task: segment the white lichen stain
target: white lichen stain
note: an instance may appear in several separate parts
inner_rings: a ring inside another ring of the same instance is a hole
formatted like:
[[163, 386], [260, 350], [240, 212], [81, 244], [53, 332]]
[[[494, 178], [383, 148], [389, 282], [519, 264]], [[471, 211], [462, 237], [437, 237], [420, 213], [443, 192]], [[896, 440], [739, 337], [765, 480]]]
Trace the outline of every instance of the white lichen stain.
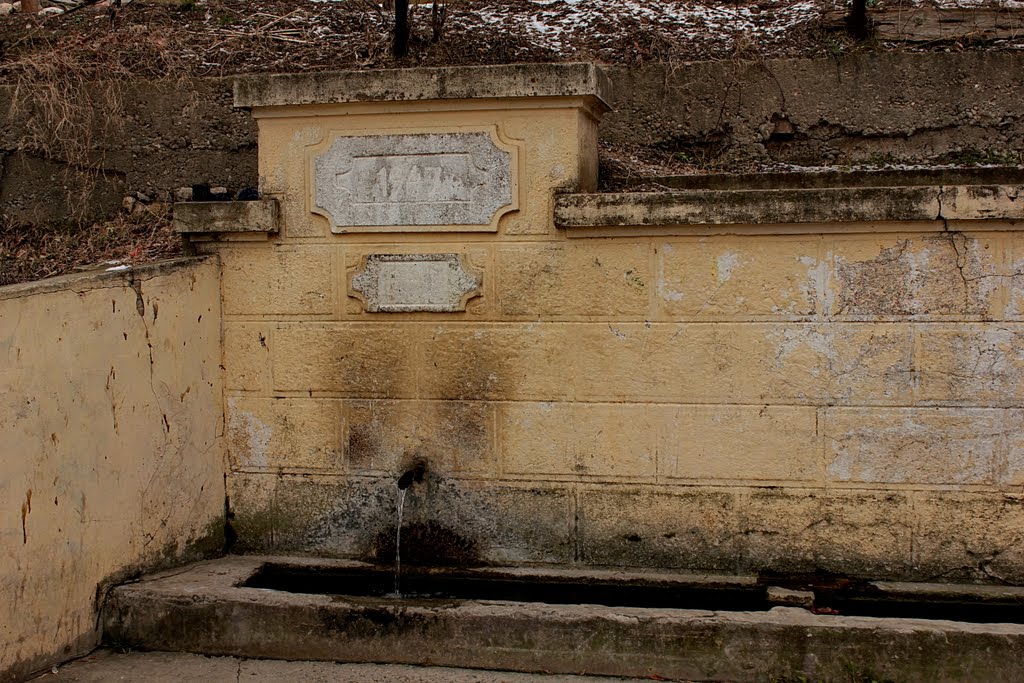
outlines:
[[921, 294], [925, 285], [924, 280], [925, 274], [931, 272], [931, 255], [930, 248], [926, 247], [918, 251], [907, 250], [904, 254], [905, 263], [910, 267], [907, 273], [907, 281], [910, 298], [914, 303], [912, 313], [916, 315], [922, 312]]
[[719, 285], [723, 284], [731, 278], [735, 269], [740, 265], [740, 259], [739, 255], [733, 252], [726, 251], [718, 256], [716, 261], [717, 275], [717, 281]]
[[272, 428], [260, 420], [250, 412], [239, 409], [236, 400], [232, 399], [229, 403], [229, 431], [237, 435], [233, 441], [240, 444], [244, 443], [246, 449], [240, 454], [240, 464], [245, 467], [268, 467], [268, 456], [269, 444], [273, 434]]
[[659, 280], [658, 285], [659, 293], [662, 298], [668, 301], [677, 302], [682, 300], [685, 296], [680, 292], [665, 288], [664, 280]]
[[834, 303], [834, 295], [829, 286], [829, 278], [828, 259], [820, 261], [813, 257], [807, 256], [801, 256], [798, 261], [807, 267], [807, 281], [809, 286], [814, 288], [807, 293], [813, 296], [813, 300], [820, 302], [826, 315], [831, 310]]
[[[657, 274], [655, 284], [658, 295], [664, 300], [674, 302], [678, 302], [684, 299], [684, 294], [668, 287], [664, 273], [664, 261], [659, 258], [657, 268]], [[669, 255], [675, 252], [674, 247], [668, 243], [664, 243], [659, 247], [663, 255]]]
[[[808, 350], [830, 361], [835, 359], [835, 349], [827, 334], [816, 327], [799, 326], [770, 331], [768, 341], [776, 347], [775, 366], [782, 370], [782, 364], [791, 356], [796, 353]], [[818, 375], [818, 370], [815, 366], [811, 371], [812, 375]]]
[[[773, 314], [780, 315], [790, 315], [794, 313], [794, 308], [796, 304], [792, 297], [792, 290], [788, 288], [781, 289], [777, 292], [778, 298], [782, 300], [782, 304], [776, 303], [772, 303], [770, 310]], [[736, 303], [742, 303], [742, 298], [738, 298]]]
[[301, 128], [295, 131], [292, 135], [292, 144], [297, 145], [305, 146], [308, 145], [317, 144], [323, 140], [324, 136], [324, 132], [322, 128], [318, 126], [309, 126], [311, 127]]
[[828, 465], [826, 469], [827, 475], [831, 478], [840, 481], [849, 481], [854, 478], [852, 466], [853, 462], [847, 451], [844, 450], [831, 462]]
[[1024, 301], [1024, 288], [1021, 287], [1024, 282], [1024, 259], [1014, 259], [1011, 266], [1010, 276], [1007, 280], [1007, 284], [1009, 288], [1009, 299], [1006, 306], [1004, 316], [1007, 319], [1018, 319], [1024, 312], [1021, 305]]

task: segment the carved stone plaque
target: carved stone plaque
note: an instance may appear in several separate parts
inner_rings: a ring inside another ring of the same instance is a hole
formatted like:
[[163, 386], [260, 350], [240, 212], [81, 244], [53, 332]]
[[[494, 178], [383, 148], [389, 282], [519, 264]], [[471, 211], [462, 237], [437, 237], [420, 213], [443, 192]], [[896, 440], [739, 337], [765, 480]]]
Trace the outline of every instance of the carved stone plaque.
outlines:
[[351, 227], [469, 225], [490, 226], [501, 209], [513, 207], [511, 152], [497, 147], [487, 132], [352, 136], [338, 136], [327, 150], [313, 159], [313, 212], [327, 217], [334, 233], [348, 232]]
[[371, 254], [366, 257], [363, 269], [352, 277], [350, 289], [362, 299], [367, 312], [449, 312], [464, 311], [468, 300], [479, 294], [482, 280], [481, 275], [466, 268], [458, 253], [439, 254]]

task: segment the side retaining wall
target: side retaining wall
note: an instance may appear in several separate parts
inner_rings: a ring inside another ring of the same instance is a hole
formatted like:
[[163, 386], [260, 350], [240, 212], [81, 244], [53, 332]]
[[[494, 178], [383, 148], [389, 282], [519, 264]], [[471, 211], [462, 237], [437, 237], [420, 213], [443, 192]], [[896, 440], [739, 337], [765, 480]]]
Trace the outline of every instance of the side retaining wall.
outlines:
[[108, 587], [146, 570], [193, 559], [223, 548], [224, 501], [221, 404], [219, 271], [215, 260], [184, 259], [125, 271], [83, 274], [0, 288], [0, 512], [0, 681], [20, 680], [31, 672], [89, 651], [98, 641], [96, 605]]

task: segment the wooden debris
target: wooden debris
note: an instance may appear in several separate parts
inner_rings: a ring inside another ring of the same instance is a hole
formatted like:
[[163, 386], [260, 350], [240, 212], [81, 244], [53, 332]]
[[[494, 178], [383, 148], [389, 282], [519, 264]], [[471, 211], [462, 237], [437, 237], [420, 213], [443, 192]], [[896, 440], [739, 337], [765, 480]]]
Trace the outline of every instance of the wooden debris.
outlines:
[[[939, 9], [931, 7], [909, 7], [888, 9], [868, 10], [868, 17], [873, 29], [874, 38], [885, 41], [896, 41], [920, 43], [963, 40], [967, 39], [987, 41], [1024, 38], [1024, 10], [1002, 8]], [[823, 24], [837, 29], [846, 27], [847, 11], [836, 10], [823, 14]]]

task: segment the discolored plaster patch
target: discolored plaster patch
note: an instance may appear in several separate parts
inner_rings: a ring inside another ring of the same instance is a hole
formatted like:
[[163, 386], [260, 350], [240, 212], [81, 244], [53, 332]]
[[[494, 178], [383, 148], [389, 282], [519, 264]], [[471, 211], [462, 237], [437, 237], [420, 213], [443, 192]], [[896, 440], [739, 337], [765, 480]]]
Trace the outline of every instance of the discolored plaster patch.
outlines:
[[238, 398], [228, 399], [228, 435], [229, 451], [233, 456], [236, 466], [264, 468], [268, 465], [267, 450], [273, 433], [270, 426], [262, 422], [253, 414], [240, 408]]
[[1024, 329], [1007, 325], [961, 325], [928, 325], [917, 328], [920, 341], [920, 378], [919, 401], [935, 405], [1018, 406], [1024, 399]]
[[1011, 474], [1005, 466], [1003, 412], [998, 410], [957, 408], [881, 409], [853, 408], [830, 408], [825, 410], [824, 431], [826, 445], [827, 475], [832, 481], [892, 484], [910, 483], [938, 485], [993, 485], [1011, 483]]
[[939, 317], [991, 318], [996, 312], [1001, 256], [994, 240], [969, 237], [957, 232], [945, 235], [876, 240], [837, 240], [833, 242], [833, 305], [827, 313], [831, 317], [850, 319], [866, 319], [892, 317], [923, 319]]

